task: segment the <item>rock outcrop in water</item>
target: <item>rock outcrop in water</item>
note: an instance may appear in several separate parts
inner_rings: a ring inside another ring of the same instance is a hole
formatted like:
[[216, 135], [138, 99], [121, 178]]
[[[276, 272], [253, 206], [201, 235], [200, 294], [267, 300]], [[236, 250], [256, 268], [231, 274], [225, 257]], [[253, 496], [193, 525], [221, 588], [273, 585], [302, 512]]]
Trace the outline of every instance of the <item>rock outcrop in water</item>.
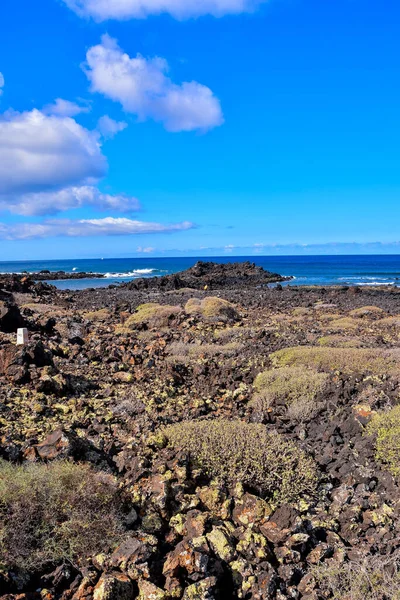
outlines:
[[265, 286], [270, 283], [274, 283], [286, 281], [291, 279], [291, 277], [284, 277], [278, 274], [267, 271], [253, 263], [248, 262], [222, 263], [198, 261], [194, 266], [184, 271], [174, 274], [161, 277], [144, 278], [136, 279], [124, 285], [129, 289], [136, 290], [154, 289], [165, 290], [178, 290], [183, 288], [202, 289], [230, 289], [251, 288]]

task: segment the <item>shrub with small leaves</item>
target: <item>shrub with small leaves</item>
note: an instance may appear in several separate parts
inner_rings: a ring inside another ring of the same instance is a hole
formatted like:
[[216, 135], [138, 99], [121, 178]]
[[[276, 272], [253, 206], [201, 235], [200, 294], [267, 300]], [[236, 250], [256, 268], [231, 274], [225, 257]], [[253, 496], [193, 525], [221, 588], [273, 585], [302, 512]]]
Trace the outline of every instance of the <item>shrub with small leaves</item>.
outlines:
[[294, 366], [314, 368], [320, 371], [340, 371], [346, 374], [354, 374], [391, 375], [400, 376], [400, 355], [397, 349], [390, 350], [359, 348], [320, 347], [312, 346], [299, 346], [280, 350], [271, 354], [270, 357], [274, 366]]
[[230, 485], [241, 482], [251, 488], [257, 489], [266, 496], [278, 503], [285, 502], [295, 502], [305, 494], [311, 494], [315, 491], [318, 479], [316, 466], [313, 460], [309, 457], [294, 444], [276, 433], [268, 433], [264, 425], [219, 419], [211, 421], [189, 421], [170, 426], [162, 430], [165, 437], [175, 449], [183, 451], [189, 455], [194, 466], [199, 467], [208, 476]]
[[136, 328], [146, 326], [150, 328], [158, 327], [159, 328], [167, 327], [182, 312], [180, 306], [162, 305], [155, 303], [147, 303], [137, 307], [136, 312], [126, 319], [123, 325], [117, 327], [117, 333], [125, 333]]
[[37, 570], [48, 564], [53, 564], [63, 560], [82, 560], [106, 548], [117, 540], [122, 530], [119, 509], [119, 498], [117, 486], [112, 477], [104, 473], [97, 473], [87, 466], [61, 461], [48, 464], [31, 464], [27, 466], [16, 466], [0, 459], [0, 568], [22, 568], [28, 570]]
[[392, 474], [396, 477], [400, 477], [400, 404], [387, 412], [376, 414], [369, 423], [367, 429], [367, 433], [375, 436], [376, 452], [376, 459], [386, 465]]
[[256, 378], [254, 384], [256, 391], [269, 393], [274, 400], [285, 402], [289, 404], [303, 397], [309, 400], [314, 400], [318, 394], [325, 390], [329, 379], [329, 375], [310, 369], [306, 369], [299, 367], [285, 367], [262, 372]]
[[351, 317], [358, 318], [380, 318], [384, 314], [384, 310], [376, 306], [365, 306], [358, 308], [354, 309], [349, 313]]
[[234, 305], [226, 300], [216, 297], [210, 296], [201, 300], [197, 298], [189, 299], [185, 306], [186, 313], [199, 315], [211, 321], [236, 321], [240, 319], [240, 317]]
[[316, 565], [311, 572], [323, 594], [323, 598], [329, 598], [333, 600], [400, 600], [400, 564], [392, 556], [389, 560], [377, 555], [367, 557], [363, 560], [347, 562], [340, 564], [332, 560]]

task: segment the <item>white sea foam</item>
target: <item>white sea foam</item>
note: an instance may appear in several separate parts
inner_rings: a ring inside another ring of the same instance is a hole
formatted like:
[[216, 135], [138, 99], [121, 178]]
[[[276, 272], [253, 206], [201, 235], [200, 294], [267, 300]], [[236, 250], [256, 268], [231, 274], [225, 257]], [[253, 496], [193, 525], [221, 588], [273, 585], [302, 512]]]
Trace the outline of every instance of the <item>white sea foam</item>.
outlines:
[[146, 269], [136, 269], [129, 272], [115, 273], [109, 272], [104, 274], [105, 279], [106, 278], [128, 278], [137, 277], [150, 274], [157, 271], [157, 269], [154, 269], [148, 268]]

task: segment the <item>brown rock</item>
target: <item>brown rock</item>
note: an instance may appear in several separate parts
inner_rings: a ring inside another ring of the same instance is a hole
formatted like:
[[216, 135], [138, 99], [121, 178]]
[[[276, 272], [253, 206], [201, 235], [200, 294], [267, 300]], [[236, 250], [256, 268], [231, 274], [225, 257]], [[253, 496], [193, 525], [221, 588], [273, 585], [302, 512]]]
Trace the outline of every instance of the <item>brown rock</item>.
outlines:
[[260, 530], [263, 535], [271, 542], [275, 544], [283, 543], [290, 533], [290, 529], [280, 529], [278, 525], [273, 521], [268, 521], [260, 526]]
[[125, 574], [117, 572], [103, 574], [96, 586], [95, 586], [93, 594], [93, 600], [133, 600], [133, 587], [131, 582]]
[[182, 569], [186, 570], [188, 574], [197, 573], [207, 573], [208, 559], [207, 555], [194, 550], [186, 539], [176, 545], [174, 550], [167, 554], [163, 569], [163, 574], [168, 577], [172, 578], [176, 578]]
[[265, 500], [246, 492], [241, 500], [235, 502], [235, 506], [233, 512], [233, 519], [236, 524], [245, 526], [260, 522], [271, 514], [271, 509]]
[[182, 600], [215, 600], [216, 596], [214, 594], [215, 588], [216, 590], [217, 581], [216, 577], [209, 577], [199, 582], [193, 584], [186, 588], [183, 595]]
[[334, 551], [332, 547], [325, 543], [320, 543], [311, 551], [307, 557], [307, 561], [312, 564], [317, 564], [322, 561], [331, 556], [332, 556]]

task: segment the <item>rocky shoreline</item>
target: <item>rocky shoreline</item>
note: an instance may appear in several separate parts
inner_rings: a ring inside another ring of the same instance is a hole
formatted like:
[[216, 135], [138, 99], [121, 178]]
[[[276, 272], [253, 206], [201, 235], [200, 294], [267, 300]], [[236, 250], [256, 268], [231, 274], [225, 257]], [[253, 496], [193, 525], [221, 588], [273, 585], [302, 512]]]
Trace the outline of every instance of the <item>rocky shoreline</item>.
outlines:
[[[400, 493], [395, 432], [399, 426], [400, 368], [398, 349], [400, 330], [400, 294], [398, 289], [269, 287], [265, 284], [285, 280], [251, 265], [217, 266], [201, 263], [186, 272], [165, 278], [137, 280], [118, 287], [70, 292], [21, 276], [0, 277], [0, 600], [199, 600], [266, 599], [325, 600], [337, 598], [395, 600], [399, 591]], [[30, 340], [27, 346], [15, 346], [17, 327], [28, 327]], [[85, 481], [78, 496], [71, 496], [66, 481]], [[70, 497], [69, 512], [58, 498]]]
[[57, 272], [46, 270], [42, 270], [42, 271], [28, 275], [36, 281], [45, 281], [68, 280], [93, 279], [101, 279], [105, 277], [105, 275], [100, 273], [86, 272], [73, 272], [57, 271]]

